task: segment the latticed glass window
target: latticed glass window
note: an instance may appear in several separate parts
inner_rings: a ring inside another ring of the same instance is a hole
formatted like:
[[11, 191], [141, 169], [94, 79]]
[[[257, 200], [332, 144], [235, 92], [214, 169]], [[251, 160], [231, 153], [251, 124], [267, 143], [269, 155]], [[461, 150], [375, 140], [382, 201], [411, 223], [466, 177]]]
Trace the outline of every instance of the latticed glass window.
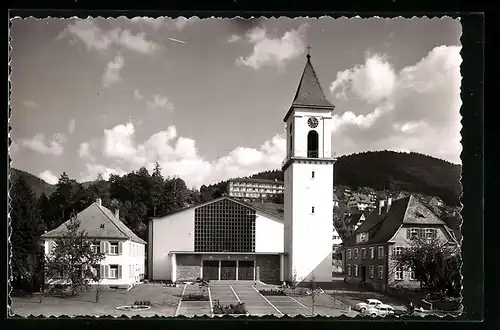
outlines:
[[228, 200], [220, 200], [220, 201], [203, 206], [195, 210], [195, 233], [194, 237], [195, 247], [195, 252], [255, 252], [255, 221], [256, 215], [255, 210], [232, 201]]

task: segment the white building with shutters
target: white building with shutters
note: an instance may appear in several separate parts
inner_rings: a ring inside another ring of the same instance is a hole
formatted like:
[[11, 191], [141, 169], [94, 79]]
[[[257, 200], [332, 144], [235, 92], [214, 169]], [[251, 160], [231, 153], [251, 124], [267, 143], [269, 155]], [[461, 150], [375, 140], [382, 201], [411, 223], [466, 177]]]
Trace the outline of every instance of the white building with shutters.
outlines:
[[[144, 277], [145, 269], [146, 247], [146, 242], [133, 233], [124, 223], [120, 221], [118, 212], [114, 213], [102, 205], [100, 199], [76, 215], [80, 222], [80, 230], [84, 230], [88, 237], [95, 240], [97, 244], [93, 248], [105, 253], [105, 257], [101, 262], [99, 269], [94, 270], [100, 274], [101, 280], [100, 284], [110, 286], [128, 287], [139, 283]], [[66, 222], [58, 227], [44, 234], [41, 238], [44, 242], [45, 250], [45, 255], [50, 255], [55, 247], [55, 240], [63, 236], [67, 229]], [[45, 279], [50, 283], [53, 279]]]

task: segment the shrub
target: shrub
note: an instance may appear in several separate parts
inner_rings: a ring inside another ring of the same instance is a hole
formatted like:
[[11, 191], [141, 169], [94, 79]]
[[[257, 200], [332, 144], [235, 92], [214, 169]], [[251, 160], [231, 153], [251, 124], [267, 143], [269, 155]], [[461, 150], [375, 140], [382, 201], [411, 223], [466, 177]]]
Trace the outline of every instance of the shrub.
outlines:
[[134, 304], [136, 306], [151, 306], [151, 302], [149, 301], [135, 301]]
[[247, 314], [247, 311], [245, 307], [244, 303], [233, 304], [227, 305], [221, 305], [218, 299], [214, 301], [213, 310], [214, 314], [227, 314], [225, 315], [232, 314]]
[[282, 290], [276, 290], [270, 289], [272, 290], [262, 290], [258, 291], [264, 296], [286, 296], [285, 292]]
[[182, 296], [182, 301], [209, 301], [209, 297], [203, 294], [189, 294]]

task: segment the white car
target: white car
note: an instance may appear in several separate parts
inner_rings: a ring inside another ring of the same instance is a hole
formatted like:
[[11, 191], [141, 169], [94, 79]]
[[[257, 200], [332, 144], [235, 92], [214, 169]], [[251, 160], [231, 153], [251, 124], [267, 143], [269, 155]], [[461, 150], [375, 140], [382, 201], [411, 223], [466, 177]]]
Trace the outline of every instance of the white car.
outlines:
[[367, 299], [367, 301], [365, 302], [358, 303], [355, 305], [355, 309], [361, 312], [365, 312], [368, 308], [371, 308], [381, 304], [383, 304], [380, 300], [374, 299]]
[[373, 307], [370, 307], [365, 310], [363, 314], [372, 316], [373, 317], [384, 317], [388, 315], [394, 315], [395, 311], [393, 307], [389, 305], [385, 304], [380, 304]]

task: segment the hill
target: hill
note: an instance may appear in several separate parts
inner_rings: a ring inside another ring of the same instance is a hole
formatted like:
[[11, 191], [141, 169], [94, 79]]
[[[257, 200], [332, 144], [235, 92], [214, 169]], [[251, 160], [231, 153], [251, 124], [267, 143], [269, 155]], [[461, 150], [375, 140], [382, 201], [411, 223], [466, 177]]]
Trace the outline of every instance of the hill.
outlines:
[[[402, 153], [390, 151], [377, 151], [353, 154], [339, 157], [334, 168], [334, 179], [335, 185], [345, 185], [355, 189], [359, 187], [370, 187], [378, 191], [387, 190], [396, 191], [401, 190], [441, 197], [447, 205], [459, 205], [459, 198], [461, 194], [461, 186], [460, 182], [461, 166], [422, 154], [414, 153]], [[257, 173], [251, 178], [274, 179], [283, 180], [283, 171], [276, 170]]]
[[55, 186], [48, 183], [36, 176], [30, 173], [20, 170], [11, 167], [11, 174], [13, 179], [17, 177], [22, 177], [25, 181], [31, 188], [38, 198], [43, 192], [48, 196], [52, 194], [55, 190]]

